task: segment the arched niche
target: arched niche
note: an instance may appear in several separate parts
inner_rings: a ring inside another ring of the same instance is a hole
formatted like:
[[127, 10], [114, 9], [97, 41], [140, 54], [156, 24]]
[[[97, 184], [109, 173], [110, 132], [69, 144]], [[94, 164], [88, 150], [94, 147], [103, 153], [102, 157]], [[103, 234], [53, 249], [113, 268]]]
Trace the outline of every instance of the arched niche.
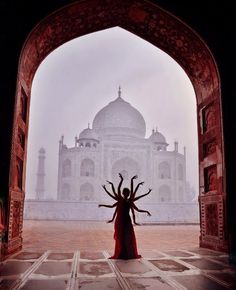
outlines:
[[95, 173], [95, 165], [94, 161], [89, 158], [86, 158], [82, 160], [80, 167], [80, 176], [93, 177], [94, 177]]
[[140, 170], [138, 162], [132, 158], [128, 157], [124, 157], [114, 162], [114, 164], [112, 166], [112, 178], [114, 182], [118, 182], [120, 179], [118, 174], [121, 173], [125, 181], [130, 181], [131, 177], [135, 175], [139, 175], [140, 174]]

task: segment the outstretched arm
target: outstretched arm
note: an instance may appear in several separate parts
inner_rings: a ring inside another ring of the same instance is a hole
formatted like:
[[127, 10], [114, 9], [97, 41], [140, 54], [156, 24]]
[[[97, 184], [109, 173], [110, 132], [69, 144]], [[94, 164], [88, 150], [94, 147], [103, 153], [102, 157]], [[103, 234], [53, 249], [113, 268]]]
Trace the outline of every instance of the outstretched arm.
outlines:
[[112, 208], [116, 206], [117, 204], [117, 202], [112, 205], [99, 204], [98, 207], [103, 207]]
[[117, 213], [117, 207], [116, 209], [111, 220], [107, 221], [107, 223], [109, 223], [113, 222]]
[[113, 196], [117, 196], [117, 194], [115, 190], [114, 184], [110, 181], [107, 180], [107, 182], [111, 185], [113, 194], [115, 195]]
[[131, 194], [131, 199], [135, 197], [136, 194], [138, 189], [140, 186], [141, 185], [145, 184], [143, 183], [145, 182], [141, 182], [139, 183], [138, 183], [132, 195]]
[[136, 222], [136, 219], [134, 210], [131, 206], [131, 210], [134, 224], [136, 225], [140, 225], [140, 224]]
[[132, 177], [131, 180], [130, 192], [130, 196], [134, 195], [133, 194], [133, 180], [138, 178], [138, 176], [136, 175]]
[[121, 186], [123, 182], [123, 177], [120, 172], [119, 175], [120, 179], [121, 179], [119, 184], [118, 187], [117, 191], [118, 197], [121, 197]]
[[117, 200], [117, 195], [113, 196], [106, 188], [105, 185], [102, 185], [102, 186], [108, 195], [114, 199]]
[[140, 212], [147, 213], [148, 216], [151, 216], [150, 212], [146, 210], [142, 210], [138, 208], [137, 207], [135, 204], [132, 204], [132, 206], [136, 211]]
[[143, 197], [149, 195], [147, 194], [151, 194], [149, 193], [153, 190], [149, 188], [149, 191], [146, 193], [133, 199], [133, 201], [136, 201]]

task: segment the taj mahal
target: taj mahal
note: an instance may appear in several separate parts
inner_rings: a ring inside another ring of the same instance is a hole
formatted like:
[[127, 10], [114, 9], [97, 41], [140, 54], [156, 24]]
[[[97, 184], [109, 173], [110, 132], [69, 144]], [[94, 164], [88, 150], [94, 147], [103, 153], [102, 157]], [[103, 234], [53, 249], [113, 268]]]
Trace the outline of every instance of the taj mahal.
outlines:
[[168, 144], [164, 135], [158, 129], [153, 129], [151, 135], [146, 139], [146, 124], [142, 115], [136, 108], [126, 101], [121, 94], [121, 89], [119, 88], [117, 97], [100, 110], [95, 116], [92, 125], [83, 130], [75, 139], [73, 147], [66, 147], [63, 135], [59, 141], [58, 170], [58, 181], [57, 200], [45, 200], [43, 183], [45, 150], [39, 149], [39, 167], [35, 200], [27, 200], [25, 207], [25, 218], [38, 218], [80, 220], [105, 220], [111, 218], [112, 210], [100, 210], [97, 205], [102, 202], [110, 202], [109, 198], [104, 192], [102, 186], [107, 180], [111, 181], [116, 185], [119, 181], [118, 172], [124, 177], [124, 185], [129, 187], [131, 176], [138, 175], [138, 182], [144, 181], [144, 185], [139, 188], [139, 194], [145, 193], [149, 188], [153, 188], [151, 194], [138, 203], [153, 214], [149, 217], [139, 214], [137, 220], [144, 222], [198, 222], [198, 204], [188, 192], [186, 184], [186, 147], [183, 148], [183, 153], [179, 152], [178, 141], [174, 142], [174, 150], [168, 150]]

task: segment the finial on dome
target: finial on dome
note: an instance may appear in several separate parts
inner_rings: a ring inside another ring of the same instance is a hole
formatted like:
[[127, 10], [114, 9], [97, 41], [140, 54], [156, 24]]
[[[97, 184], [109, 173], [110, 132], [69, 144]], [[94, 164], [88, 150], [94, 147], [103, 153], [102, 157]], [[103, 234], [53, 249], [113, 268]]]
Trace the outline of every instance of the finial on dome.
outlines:
[[119, 85], [118, 94], [119, 99], [121, 96], [121, 87]]

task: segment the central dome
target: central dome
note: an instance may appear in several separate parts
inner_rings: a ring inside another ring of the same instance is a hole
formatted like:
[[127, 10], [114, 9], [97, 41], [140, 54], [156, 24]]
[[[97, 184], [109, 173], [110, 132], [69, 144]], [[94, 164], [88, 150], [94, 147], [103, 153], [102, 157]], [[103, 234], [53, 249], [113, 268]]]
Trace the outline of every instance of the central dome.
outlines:
[[99, 135], [108, 136], [124, 136], [144, 138], [146, 131], [146, 125], [143, 117], [139, 111], [132, 106], [127, 102], [122, 99], [120, 95], [121, 93], [119, 89], [119, 95], [117, 99], [111, 102], [97, 113], [93, 121], [92, 128], [97, 131]]

